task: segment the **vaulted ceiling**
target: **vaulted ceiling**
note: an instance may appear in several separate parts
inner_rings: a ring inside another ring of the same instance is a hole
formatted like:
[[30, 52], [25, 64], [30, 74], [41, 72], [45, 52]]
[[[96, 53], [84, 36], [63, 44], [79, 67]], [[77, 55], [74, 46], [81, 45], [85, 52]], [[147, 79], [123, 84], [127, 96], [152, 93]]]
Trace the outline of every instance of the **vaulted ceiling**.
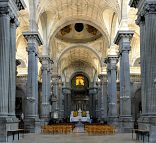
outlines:
[[[41, 36], [45, 44], [39, 49], [39, 53], [44, 55], [47, 54], [53, 58], [55, 63], [55, 67], [57, 67], [60, 74], [65, 70], [69, 68], [73, 67], [73, 69], [83, 69], [89, 66], [100, 74], [103, 60], [107, 55], [107, 51], [111, 46], [117, 30], [118, 30], [120, 21], [121, 21], [123, 0], [33, 0], [34, 3], [36, 3], [36, 22], [38, 26]], [[18, 51], [27, 45], [20, 41], [24, 40], [22, 36], [21, 37], [21, 32], [29, 30], [29, 17], [31, 12], [29, 8], [29, 2], [33, 2], [30, 0], [24, 0], [27, 6], [27, 10], [19, 12], [20, 26], [17, 31], [17, 46], [20, 47]], [[84, 30], [78, 32], [75, 28], [76, 23], [84, 24]], [[136, 24], [134, 22], [135, 17], [131, 18], [130, 16], [129, 22], [131, 27]], [[131, 16], [136, 14], [136, 12], [130, 14]], [[20, 58], [21, 54], [18, 54]]]

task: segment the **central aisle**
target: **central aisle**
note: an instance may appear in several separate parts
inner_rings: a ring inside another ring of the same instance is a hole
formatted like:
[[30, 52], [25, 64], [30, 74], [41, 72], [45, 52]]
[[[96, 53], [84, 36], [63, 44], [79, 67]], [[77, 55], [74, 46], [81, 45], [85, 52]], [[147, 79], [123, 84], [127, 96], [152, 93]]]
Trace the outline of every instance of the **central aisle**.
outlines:
[[109, 136], [110, 135], [102, 136], [89, 136], [85, 133], [72, 133], [68, 135], [52, 135], [34, 134], [28, 134], [24, 135], [24, 139], [22, 139], [19, 141], [14, 141], [14, 143], [140, 143], [135, 140], [132, 140], [131, 138], [131, 134], [120, 134]]
[[76, 124], [75, 127], [73, 131], [73, 133], [85, 133], [84, 126], [84, 124], [83, 124], [80, 122]]

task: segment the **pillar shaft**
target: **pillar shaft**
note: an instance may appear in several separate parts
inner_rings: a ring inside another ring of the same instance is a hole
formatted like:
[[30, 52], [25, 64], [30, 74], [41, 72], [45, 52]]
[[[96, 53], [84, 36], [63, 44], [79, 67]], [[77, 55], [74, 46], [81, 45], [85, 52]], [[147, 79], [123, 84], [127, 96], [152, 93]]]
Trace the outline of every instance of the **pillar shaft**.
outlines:
[[110, 111], [111, 107], [111, 103], [110, 105], [111, 101], [111, 97], [110, 99], [111, 95], [111, 74], [110, 65], [107, 61], [107, 77], [108, 81], [107, 90], [107, 94], [108, 98], [107, 96], [108, 104], [108, 116], [111, 116], [111, 109]]
[[10, 27], [10, 45], [9, 60], [9, 88], [8, 101], [9, 99], [8, 110], [9, 116], [15, 116], [15, 103], [16, 95], [15, 97], [16, 91], [16, 29], [18, 25], [18, 22], [16, 18], [14, 16], [11, 20]]
[[41, 38], [37, 32], [26, 32], [22, 34], [24, 35], [24, 36], [28, 42], [28, 50], [27, 48], [28, 54], [28, 71], [27, 86], [27, 90], [26, 105], [25, 114], [25, 118], [37, 118], [38, 116], [38, 57], [37, 52], [38, 46], [42, 44]]
[[141, 70], [142, 76], [142, 102], [142, 108], [143, 106], [142, 113], [144, 115], [148, 115], [155, 116], [156, 114], [156, 66], [155, 62], [156, 52], [156, 41], [155, 43], [156, 35], [156, 29], [152, 27], [156, 27], [156, 2], [154, 1], [150, 1], [152, 2], [148, 2], [144, 3], [140, 12], [138, 15], [138, 19], [140, 26], [140, 30], [141, 34], [143, 34], [141, 38], [141, 59], [142, 63], [141, 66], [142, 72]]
[[59, 115], [60, 111], [60, 103], [59, 105], [60, 101], [59, 102], [60, 98], [59, 85], [60, 76], [59, 75], [55, 73], [52, 77], [53, 83], [52, 82], [53, 86], [54, 95], [56, 98], [56, 102], [53, 103], [53, 114], [56, 113], [58, 114], [58, 119], [59, 117], [60, 113]]
[[104, 74], [101, 74], [98, 76], [100, 80], [101, 91], [100, 102], [100, 112], [101, 118], [102, 120], [106, 120], [107, 116], [107, 95], [105, 94], [106, 92], [106, 88], [104, 87], [106, 87], [105, 83]]
[[101, 115], [100, 111], [101, 105], [101, 89], [100, 82], [98, 82], [98, 89], [97, 102], [97, 115], [98, 119], [102, 118], [100, 117]]
[[120, 116], [131, 116], [131, 96], [130, 79], [130, 72], [129, 57], [130, 45], [130, 41], [134, 33], [133, 31], [119, 31], [115, 39], [115, 44], [119, 45], [120, 49]]
[[109, 107], [109, 118], [116, 118], [118, 117], [117, 106], [117, 87], [116, 82], [117, 78], [116, 74], [117, 76], [117, 69], [116, 65], [118, 61], [118, 57], [114, 56], [111, 57], [110, 55], [108, 58], [108, 61], [110, 65], [110, 81], [111, 79], [110, 84], [111, 85], [110, 88]]
[[49, 89], [50, 88], [49, 83], [49, 60], [50, 60], [48, 56], [44, 56], [40, 58], [42, 65], [42, 101], [41, 105], [42, 103], [41, 108], [41, 118], [43, 119], [47, 119], [49, 118], [50, 106], [49, 100], [50, 96]]
[[156, 28], [155, 30], [156, 24], [156, 1], [154, 0], [143, 0], [145, 1], [137, 0], [131, 0], [129, 4], [131, 7], [138, 8], [138, 14], [137, 12], [138, 17], [136, 21], [136, 22], [140, 27], [140, 43], [141, 73], [141, 86], [142, 106], [142, 112], [141, 116], [138, 121], [139, 121], [139, 128], [146, 129], [148, 129], [150, 132], [149, 142], [154, 143], [156, 142], [156, 91], [156, 66], [155, 62], [156, 54]]
[[0, 6], [0, 44], [1, 42], [0, 47], [0, 115], [1, 117], [9, 115], [8, 114], [8, 94], [9, 76], [9, 61], [10, 43], [10, 22], [9, 9], [10, 8], [6, 7], [1, 8]]
[[59, 118], [63, 118], [63, 109], [64, 111], [63, 106], [63, 102], [62, 89], [62, 82], [60, 80], [59, 85]]

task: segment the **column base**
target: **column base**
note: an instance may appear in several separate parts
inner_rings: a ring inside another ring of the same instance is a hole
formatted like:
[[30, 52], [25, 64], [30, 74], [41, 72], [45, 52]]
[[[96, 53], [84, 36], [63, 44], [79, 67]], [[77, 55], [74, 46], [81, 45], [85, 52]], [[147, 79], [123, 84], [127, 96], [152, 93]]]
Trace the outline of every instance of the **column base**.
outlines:
[[122, 133], [131, 133], [133, 128], [134, 128], [134, 121], [131, 116], [121, 116], [119, 119], [119, 132]]
[[63, 114], [64, 116], [64, 110], [60, 110], [59, 115], [59, 119], [62, 121], [64, 117]]
[[[139, 129], [148, 130], [149, 130], [150, 134], [149, 142], [152, 143], [156, 143], [156, 115], [153, 116], [152, 114], [151, 116], [149, 115], [147, 116], [142, 116], [138, 119], [138, 123]], [[146, 142], [148, 140], [146, 136], [145, 139]]]
[[40, 118], [40, 126], [48, 125], [49, 121], [49, 117], [48, 119], [46, 118], [47, 119], [42, 118], [41, 120]]
[[118, 132], [119, 128], [119, 118], [116, 116], [112, 116], [110, 117], [109, 115], [108, 120], [108, 124], [109, 124], [115, 127], [116, 128], [116, 132]]
[[[18, 129], [19, 120], [15, 117], [0, 117], [0, 142], [3, 142], [12, 141], [12, 136], [7, 137], [7, 131], [11, 130], [15, 130]], [[16, 141], [16, 136], [15, 139]]]
[[112, 117], [108, 117], [108, 124], [110, 124], [116, 127], [120, 126], [119, 125], [119, 118], [114, 116], [110, 116]]
[[24, 126], [25, 130], [26, 130], [31, 133], [41, 133], [41, 120], [38, 118], [25, 118], [24, 121]]

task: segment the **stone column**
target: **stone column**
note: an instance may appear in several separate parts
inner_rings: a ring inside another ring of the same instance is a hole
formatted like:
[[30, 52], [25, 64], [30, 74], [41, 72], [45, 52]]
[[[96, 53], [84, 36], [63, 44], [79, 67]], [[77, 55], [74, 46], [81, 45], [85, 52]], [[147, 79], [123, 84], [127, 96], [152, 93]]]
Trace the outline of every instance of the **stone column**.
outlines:
[[130, 77], [130, 70], [129, 57], [130, 45], [130, 41], [134, 33], [134, 31], [126, 30], [128, 31], [124, 30], [126, 31], [118, 31], [117, 35], [115, 39], [115, 44], [119, 45], [120, 51], [120, 120], [121, 124], [122, 132], [126, 132], [130, 131], [133, 126], [132, 124], [131, 107], [131, 94]]
[[107, 105], [108, 109], [107, 112], [108, 110], [108, 117], [111, 116], [111, 110], [110, 110], [112, 105], [111, 102], [111, 97], [110, 99], [111, 95], [111, 71], [110, 64], [108, 59], [105, 59], [105, 63], [107, 64], [107, 82], [108, 80], [107, 89], [107, 95], [108, 107]]
[[53, 110], [53, 114], [56, 113], [58, 114], [58, 118], [59, 116], [59, 109], [60, 111], [59, 106], [59, 82], [60, 76], [57, 74], [56, 74], [52, 75], [53, 84], [52, 82], [53, 85], [54, 95], [56, 98], [57, 99], [55, 103], [54, 101], [53, 107], [54, 109]]
[[[93, 116], [93, 93], [92, 95], [91, 91], [89, 91], [89, 107], [90, 111], [89, 111], [91, 116]], [[83, 110], [83, 109], [82, 108], [82, 110]]]
[[143, 0], [145, 1], [137, 0], [131, 0], [130, 2], [130, 6], [136, 8], [138, 8], [138, 14], [137, 12], [138, 17], [136, 21], [136, 22], [140, 27], [140, 43], [141, 69], [141, 79], [142, 85], [141, 83], [142, 105], [142, 114], [140, 119], [139, 120], [139, 128], [148, 129], [150, 130], [150, 143], [155, 143], [156, 141], [156, 66], [155, 62], [156, 56], [156, 29], [156, 1], [154, 0]]
[[105, 94], [106, 92], [106, 87], [105, 89], [106, 85], [105, 76], [104, 74], [99, 74], [98, 78], [100, 79], [101, 93], [101, 94], [100, 98], [101, 96], [100, 101], [100, 112], [101, 120], [102, 122], [107, 121], [107, 95]]
[[41, 119], [44, 119], [44, 121], [48, 121], [49, 117], [50, 107], [49, 97], [50, 98], [49, 88], [51, 88], [49, 85], [49, 69], [50, 71], [49, 66], [49, 62], [50, 58], [47, 56], [43, 56], [39, 58], [41, 59], [40, 60], [42, 64], [42, 95], [41, 110]]
[[[97, 90], [99, 90], [95, 87], [91, 87], [90, 89], [89, 87], [89, 93], [90, 99], [89, 97], [90, 103], [90, 108], [89, 106], [90, 111], [90, 115], [94, 118], [96, 118], [97, 113], [95, 112], [97, 112], [96, 109], [96, 100]], [[86, 110], [85, 107], [85, 105], [83, 107], [85, 111]], [[84, 105], [85, 103], [84, 101]]]
[[101, 115], [100, 111], [101, 103], [101, 89], [100, 82], [97, 82], [98, 89], [97, 98], [97, 114], [96, 114], [99, 121], [100, 119], [100, 115]]
[[65, 118], [66, 118], [70, 116], [71, 106], [71, 89], [69, 88], [65, 88], [67, 87], [63, 88], [64, 102], [64, 106]]
[[67, 94], [68, 98], [68, 117], [70, 117], [71, 109], [71, 92], [70, 92]]
[[15, 119], [16, 119], [15, 114], [15, 103], [16, 95], [15, 97], [16, 91], [16, 35], [15, 37], [16, 33], [16, 29], [18, 25], [18, 21], [13, 15], [10, 22], [10, 44], [9, 61], [9, 86], [8, 101], [9, 103], [8, 108], [8, 112], [9, 116], [10, 116]]
[[118, 61], [118, 56], [112, 55], [108, 55], [108, 61], [110, 65], [110, 80], [111, 80], [110, 84], [110, 88], [109, 103], [109, 122], [112, 124], [117, 125], [118, 119], [117, 104], [117, 86], [116, 82], [117, 78], [117, 67], [116, 65]]
[[[16, 61], [15, 57], [16, 45], [16, 25], [14, 25], [15, 21], [17, 21], [17, 11], [24, 9], [24, 8], [20, 0], [18, 2], [6, 0], [2, 1], [0, 1], [0, 142], [6, 142], [7, 136], [7, 131], [9, 128], [12, 129], [16, 129], [18, 128], [18, 124], [17, 120], [13, 120], [15, 119], [15, 94], [16, 90], [15, 85], [16, 69]], [[12, 61], [12, 66], [11, 64]]]
[[59, 110], [60, 108], [59, 113], [59, 117], [61, 121], [63, 117], [64, 108], [63, 110], [63, 102], [62, 89], [62, 82], [63, 81], [59, 80], [59, 89], [58, 87], [59, 91]]
[[38, 32], [24, 32], [23, 34], [28, 43], [28, 49], [27, 47], [28, 55], [28, 70], [27, 87], [27, 94], [26, 99], [25, 118], [25, 122], [26, 128], [30, 130], [30, 132], [37, 132], [38, 128], [37, 130], [35, 123], [37, 122], [38, 118], [38, 54], [37, 49], [38, 51], [38, 46], [42, 45], [42, 41]]
[[[63, 93], [64, 97], [64, 117], [67, 118], [68, 116], [68, 97], [66, 93]], [[64, 90], [64, 89], [63, 88], [63, 90]]]

